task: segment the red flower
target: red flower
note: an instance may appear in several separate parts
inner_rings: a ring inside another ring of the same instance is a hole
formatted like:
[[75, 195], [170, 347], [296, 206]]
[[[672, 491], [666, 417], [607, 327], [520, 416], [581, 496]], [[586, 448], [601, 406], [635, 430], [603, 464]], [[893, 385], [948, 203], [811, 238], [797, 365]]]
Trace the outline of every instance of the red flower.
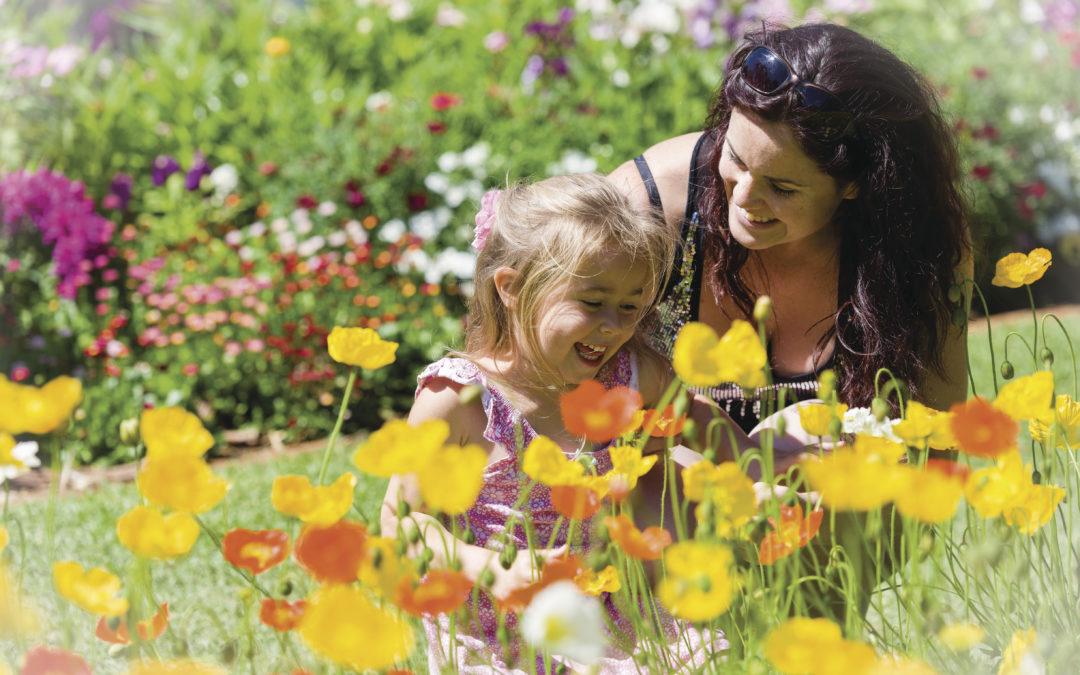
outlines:
[[43, 646], [38, 646], [27, 653], [20, 675], [91, 675], [92, 671], [86, 661], [76, 654], [60, 649], [53, 649]]
[[1020, 186], [1020, 191], [1025, 195], [1037, 198], [1043, 198], [1047, 193], [1048, 191], [1044, 181], [1038, 180], [1031, 183], [1024, 184]]
[[820, 527], [824, 511], [820, 509], [813, 510], [804, 520], [801, 506], [797, 504], [791, 507], [780, 505], [781, 518], [779, 524], [770, 516], [769, 521], [775, 530], [766, 534], [759, 548], [759, 562], [764, 565], [770, 565], [794, 552], [798, 548], [804, 546], [815, 537]]
[[268, 176], [274, 174], [278, 169], [277, 165], [270, 161], [265, 161], [259, 164], [258, 171], [262, 176]]
[[411, 575], [404, 575], [398, 581], [395, 597], [395, 604], [406, 612], [418, 617], [452, 613], [466, 601], [474, 584], [463, 572], [445, 569], [430, 571], [417, 582]]
[[430, 104], [433, 109], [437, 111], [445, 110], [456, 106], [460, 104], [462, 100], [458, 94], [440, 92], [433, 95], [430, 100]]
[[[128, 629], [127, 622], [123, 619], [100, 617], [95, 632], [95, 636], [107, 643], [125, 645], [130, 643], [130, 635]], [[168, 625], [169, 615], [168, 602], [162, 604], [152, 618], [137, 622], [136, 627], [137, 632], [143, 641], [149, 641], [155, 639], [164, 633]], [[111, 621], [115, 622], [115, 628], [109, 626]]]
[[987, 69], [980, 67], [976, 67], [972, 69], [972, 75], [975, 80], [983, 80], [989, 76], [989, 72]]
[[641, 560], [658, 560], [661, 556], [664, 549], [672, 543], [671, 534], [665, 529], [655, 526], [648, 527], [644, 530], [638, 530], [627, 514], [621, 514], [615, 517], [605, 517], [604, 521], [611, 539], [629, 556]]
[[557, 581], [566, 580], [573, 580], [584, 571], [584, 566], [580, 559], [570, 554], [568, 557], [550, 562], [542, 570], [538, 581], [530, 585], [511, 592], [506, 598], [499, 602], [499, 606], [503, 611], [519, 612], [525, 609], [537, 593]]
[[316, 199], [311, 195], [307, 194], [304, 194], [296, 198], [295, 203], [298, 208], [308, 209], [312, 209], [316, 207], [318, 203]]
[[583, 486], [564, 485], [551, 487], [551, 502], [554, 508], [562, 515], [571, 519], [582, 519], [590, 517], [599, 511], [601, 504], [601, 500], [595, 491]]
[[444, 133], [447, 129], [446, 125], [440, 122], [436, 122], [428, 122], [427, 125], [428, 130], [433, 134], [440, 134]]
[[974, 397], [968, 401], [953, 405], [950, 409], [951, 416], [950, 426], [960, 450], [980, 457], [993, 458], [1017, 448], [1018, 423], [1004, 412], [994, 407], [991, 403], [980, 397]]
[[992, 175], [992, 168], [989, 166], [980, 164], [973, 167], [971, 172], [973, 176], [981, 180], [986, 180]]
[[589, 441], [601, 443], [609, 441], [631, 429], [634, 415], [642, 406], [642, 396], [635, 390], [621, 385], [607, 391], [598, 381], [587, 380], [574, 390], [560, 396], [560, 410], [565, 427], [572, 434], [586, 437]]
[[222, 540], [223, 557], [231, 564], [257, 575], [285, 560], [289, 553], [289, 535], [281, 530], [266, 530], [254, 531], [242, 528], [237, 528], [226, 533]]
[[673, 405], [668, 405], [662, 411], [654, 410], [645, 410], [641, 427], [646, 434], [656, 437], [673, 437], [682, 433], [686, 419], [685, 414], [676, 419]]
[[428, 198], [426, 194], [419, 192], [412, 192], [407, 195], [407, 204], [409, 209], [414, 212], [423, 211], [427, 206], [428, 202]]
[[303, 599], [293, 602], [282, 599], [263, 598], [261, 605], [259, 618], [265, 624], [281, 632], [292, 630], [298, 626], [307, 604]]
[[303, 528], [294, 545], [294, 556], [302, 568], [321, 583], [329, 582], [348, 583], [356, 580], [361, 562], [365, 559], [366, 551], [367, 528], [362, 524], [345, 520], [341, 520], [325, 528], [309, 525]]

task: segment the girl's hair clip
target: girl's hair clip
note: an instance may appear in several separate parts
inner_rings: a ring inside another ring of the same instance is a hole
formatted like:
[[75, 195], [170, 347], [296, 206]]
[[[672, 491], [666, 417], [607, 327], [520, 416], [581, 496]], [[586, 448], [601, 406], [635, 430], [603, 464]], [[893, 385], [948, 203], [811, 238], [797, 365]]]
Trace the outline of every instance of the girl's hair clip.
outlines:
[[495, 220], [495, 202], [504, 190], [494, 189], [485, 193], [481, 201], [481, 206], [475, 217], [474, 238], [471, 243], [472, 247], [478, 251], [482, 251]]

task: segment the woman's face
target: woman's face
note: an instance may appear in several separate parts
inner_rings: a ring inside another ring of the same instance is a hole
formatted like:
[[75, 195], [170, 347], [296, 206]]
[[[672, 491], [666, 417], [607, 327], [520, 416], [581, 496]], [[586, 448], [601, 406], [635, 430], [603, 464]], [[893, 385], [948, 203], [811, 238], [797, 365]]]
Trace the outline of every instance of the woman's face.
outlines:
[[836, 210], [844, 199], [853, 198], [857, 191], [853, 185], [840, 183], [825, 173], [803, 152], [789, 127], [785, 124], [766, 121], [752, 114], [733, 108], [718, 169], [727, 194], [729, 228], [735, 239], [749, 250], [760, 250], [793, 244], [808, 245], [831, 245], [835, 233], [831, 224]]

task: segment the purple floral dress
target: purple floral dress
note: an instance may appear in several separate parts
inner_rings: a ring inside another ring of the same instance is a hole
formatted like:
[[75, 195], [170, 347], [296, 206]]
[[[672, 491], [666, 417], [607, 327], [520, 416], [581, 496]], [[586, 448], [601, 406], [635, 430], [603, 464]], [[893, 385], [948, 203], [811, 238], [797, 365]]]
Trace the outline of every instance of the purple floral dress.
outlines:
[[[551, 503], [550, 488], [536, 483], [520, 508], [521, 491], [530, 481], [520, 468], [521, 453], [538, 434], [473, 362], [458, 358], [444, 358], [426, 367], [418, 377], [417, 393], [435, 379], [443, 379], [464, 385], [479, 385], [483, 390], [481, 401], [487, 418], [484, 438], [505, 448], [507, 456], [488, 465], [484, 471], [484, 484], [475, 504], [454, 524], [461, 533], [469, 524], [477, 545], [501, 551], [504, 541], [522, 551], [530, 549], [524, 519], [530, 520], [535, 543], [542, 548], [566, 545], [570, 529], [565, 518], [556, 533], [560, 515]], [[499, 616], [495, 601], [489, 593], [480, 591], [464, 612], [459, 612], [453, 632], [447, 615], [423, 620], [429, 644], [428, 655], [430, 672], [434, 675], [456, 668], [461, 673], [532, 673], [531, 664], [519, 661], [525, 652], [518, 636], [517, 616], [509, 612], [504, 619], [510, 639], [506, 649], [498, 641]], [[621, 644], [633, 651], [636, 647], [632, 621], [618, 610], [607, 593], [600, 596], [608, 611], [611, 645], [606, 656], [596, 663], [585, 666], [556, 658], [553, 663], [565, 662], [571, 672], [636, 673], [652, 669], [637, 665], [628, 652], [616, 645]], [[702, 634], [664, 614], [662, 620], [672, 640], [670, 647], [671, 672], [703, 660]], [[620, 385], [637, 388], [637, 363], [631, 352], [620, 350], [599, 372], [597, 378], [607, 389]], [[592, 518], [575, 525], [571, 550], [580, 554], [592, 548]], [[592, 457], [597, 475], [612, 469], [608, 446], [583, 453]], [[727, 649], [722, 637], [713, 640], [712, 650]], [[538, 657], [535, 672], [543, 672], [543, 663]], [[515, 525], [509, 533], [506, 524], [513, 516]]]

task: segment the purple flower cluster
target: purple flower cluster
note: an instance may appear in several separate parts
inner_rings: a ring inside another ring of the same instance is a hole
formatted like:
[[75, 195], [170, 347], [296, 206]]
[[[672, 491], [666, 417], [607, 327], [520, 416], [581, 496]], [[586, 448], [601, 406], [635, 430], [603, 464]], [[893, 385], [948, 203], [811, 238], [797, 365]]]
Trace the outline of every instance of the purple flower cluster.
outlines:
[[[202, 177], [211, 174], [213, 168], [201, 152], [195, 151], [190, 169], [186, 172], [184, 184], [188, 191], [198, 190]], [[160, 186], [164, 184], [169, 176], [182, 170], [180, 164], [174, 157], [167, 155], [158, 155], [152, 162], [152, 180], [155, 186]]]
[[51, 247], [58, 292], [62, 297], [75, 298], [78, 288], [90, 282], [89, 271], [108, 263], [108, 258], [104, 254], [115, 228], [115, 224], [95, 213], [93, 200], [86, 196], [84, 184], [80, 181], [71, 181], [60, 173], [41, 169], [34, 174], [20, 170], [0, 178], [0, 230], [5, 237], [11, 236], [27, 221], [31, 222], [41, 231], [43, 244]]
[[568, 27], [575, 13], [571, 7], [564, 7], [560, 10], [557, 20], [553, 23], [538, 21], [531, 22], [525, 28], [525, 34], [539, 38], [540, 43], [539, 48], [530, 56], [522, 73], [522, 82], [526, 89], [531, 91], [533, 85], [546, 71], [557, 77], [565, 77], [568, 73], [568, 65], [563, 53], [576, 43]]

